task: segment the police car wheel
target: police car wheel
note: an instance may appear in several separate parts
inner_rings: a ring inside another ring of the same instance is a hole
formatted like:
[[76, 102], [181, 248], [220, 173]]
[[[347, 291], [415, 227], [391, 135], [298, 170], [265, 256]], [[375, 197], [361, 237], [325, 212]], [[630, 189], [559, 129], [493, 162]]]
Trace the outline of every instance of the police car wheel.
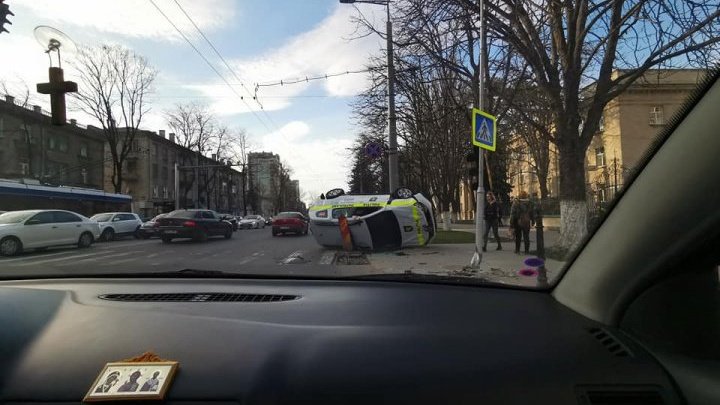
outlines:
[[396, 189], [394, 193], [393, 194], [395, 198], [405, 199], [410, 198], [414, 195], [413, 194], [412, 192], [409, 188], [403, 187], [399, 187], [401, 188]]

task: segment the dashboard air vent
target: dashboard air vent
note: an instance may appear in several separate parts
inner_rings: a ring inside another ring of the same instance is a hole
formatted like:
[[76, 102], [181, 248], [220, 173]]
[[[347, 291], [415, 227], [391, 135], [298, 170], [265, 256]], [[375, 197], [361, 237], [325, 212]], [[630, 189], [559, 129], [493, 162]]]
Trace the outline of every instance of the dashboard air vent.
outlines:
[[259, 303], [287, 301], [299, 299], [299, 296], [291, 295], [263, 294], [220, 293], [211, 292], [209, 293], [176, 293], [154, 294], [106, 294], [98, 296], [100, 299], [116, 301], [133, 302], [236, 302]]
[[633, 356], [629, 349], [608, 332], [601, 328], [590, 328], [589, 331], [610, 353], [617, 357], [626, 357]]

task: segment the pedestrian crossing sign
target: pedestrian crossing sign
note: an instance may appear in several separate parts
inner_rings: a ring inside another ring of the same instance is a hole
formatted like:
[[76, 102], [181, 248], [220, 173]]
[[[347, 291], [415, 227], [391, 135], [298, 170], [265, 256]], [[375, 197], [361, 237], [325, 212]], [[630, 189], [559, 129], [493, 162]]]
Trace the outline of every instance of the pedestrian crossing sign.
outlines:
[[478, 109], [473, 109], [472, 123], [473, 135], [473, 144], [481, 148], [491, 151], [496, 151], [496, 117], [489, 114]]

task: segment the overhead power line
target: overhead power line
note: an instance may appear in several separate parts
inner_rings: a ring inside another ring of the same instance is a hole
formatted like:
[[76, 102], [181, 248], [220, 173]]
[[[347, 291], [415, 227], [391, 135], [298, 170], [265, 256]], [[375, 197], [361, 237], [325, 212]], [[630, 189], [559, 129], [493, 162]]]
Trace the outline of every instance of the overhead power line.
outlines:
[[240, 85], [253, 99], [257, 103], [266, 119], [278, 130], [280, 130], [278, 126], [264, 109], [264, 107], [258, 99], [256, 94], [252, 94], [242, 82], [242, 81], [238, 76], [235, 71], [228, 63], [219, 51], [209, 39], [177, 0], [173, 0], [177, 6], [191, 23], [197, 31], [211, 48], [220, 59], [228, 70], [233, 75]]
[[318, 80], [323, 80], [331, 78], [345, 75], [361, 73], [365, 73], [373, 71], [383, 69], [380, 67], [376, 67], [359, 70], [347, 71], [334, 73], [311, 77], [306, 76], [303, 78], [284, 80], [278, 80], [269, 82], [261, 83], [255, 83], [256, 91], [258, 87], [263, 87], [282, 86], [308, 82]]
[[173, 27], [192, 48], [205, 62], [216, 74], [247, 107], [250, 111], [270, 133], [272, 130], [267, 125], [255, 112], [244, 99], [227, 80], [204, 55], [199, 50], [187, 37], [179, 28], [162, 10], [155, 2], [154, 0], [149, 0], [158, 11]]

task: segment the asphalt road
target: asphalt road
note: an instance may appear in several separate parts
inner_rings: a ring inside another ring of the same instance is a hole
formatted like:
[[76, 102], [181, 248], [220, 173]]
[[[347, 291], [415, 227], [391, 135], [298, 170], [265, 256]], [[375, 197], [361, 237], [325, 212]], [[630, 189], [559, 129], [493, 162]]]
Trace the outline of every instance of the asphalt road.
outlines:
[[0, 277], [53, 275], [112, 274], [120, 275], [136, 272], [160, 272], [177, 271], [185, 269], [216, 270], [236, 273], [285, 275], [304, 274], [315, 276], [340, 276], [348, 272], [347, 265], [344, 270], [332, 264], [335, 252], [317, 245], [312, 235], [284, 235], [272, 237], [270, 227], [256, 230], [238, 230], [229, 241], [221, 237], [211, 238], [206, 242], [195, 242], [188, 240], [175, 240], [169, 244], [162, 243], [159, 239], [140, 240], [131, 238], [108, 242], [96, 243], [86, 250], [73, 247], [53, 248], [42, 251], [30, 251], [14, 257], [0, 257]]

